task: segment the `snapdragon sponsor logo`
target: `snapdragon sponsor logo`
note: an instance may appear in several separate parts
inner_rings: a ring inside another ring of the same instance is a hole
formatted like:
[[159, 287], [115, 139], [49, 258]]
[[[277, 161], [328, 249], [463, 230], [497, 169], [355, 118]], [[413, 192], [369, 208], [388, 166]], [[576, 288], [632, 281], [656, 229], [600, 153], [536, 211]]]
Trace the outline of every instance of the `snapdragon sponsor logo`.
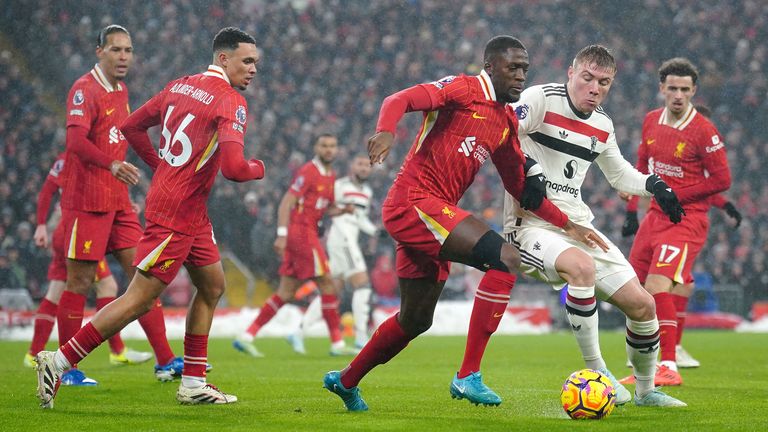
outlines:
[[555, 192], [563, 192], [571, 195], [575, 198], [578, 198], [580, 190], [569, 185], [556, 183], [549, 180], [547, 180], [547, 188], [548, 188]]

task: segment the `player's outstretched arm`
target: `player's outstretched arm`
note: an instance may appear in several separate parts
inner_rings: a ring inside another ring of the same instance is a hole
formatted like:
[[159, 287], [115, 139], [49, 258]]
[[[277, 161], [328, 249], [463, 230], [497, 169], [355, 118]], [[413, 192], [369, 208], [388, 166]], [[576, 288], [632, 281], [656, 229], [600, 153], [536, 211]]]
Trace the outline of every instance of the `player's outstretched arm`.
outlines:
[[237, 142], [231, 141], [219, 143], [219, 146], [222, 152], [221, 161], [221, 171], [225, 178], [238, 182], [243, 182], [251, 180], [255, 180], [263, 178], [265, 174], [265, 166], [262, 160], [254, 159], [246, 161], [243, 156], [243, 145]]
[[[416, 85], [393, 94], [385, 98], [380, 109], [376, 132], [368, 141], [368, 150], [371, 164], [378, 163], [383, 163], [388, 155], [393, 142], [397, 124], [406, 112], [433, 110], [448, 102], [447, 97], [436, 94], [445, 87], [431, 89], [424, 85]], [[436, 92], [432, 96], [430, 92]]]

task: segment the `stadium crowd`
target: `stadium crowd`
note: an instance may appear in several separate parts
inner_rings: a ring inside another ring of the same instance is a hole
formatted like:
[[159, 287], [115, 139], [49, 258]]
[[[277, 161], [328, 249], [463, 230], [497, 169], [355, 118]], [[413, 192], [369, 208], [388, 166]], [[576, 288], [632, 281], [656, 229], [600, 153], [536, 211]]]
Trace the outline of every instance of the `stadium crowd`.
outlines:
[[[342, 148], [335, 168], [342, 176], [352, 155], [365, 151], [365, 140], [374, 131], [379, 105], [383, 97], [401, 88], [461, 72], [477, 74], [483, 65], [476, 54], [495, 33], [519, 36], [530, 52], [532, 66], [528, 84], [566, 81], [565, 71], [577, 50], [593, 42], [611, 47], [620, 67], [607, 106], [617, 128], [617, 138], [627, 160], [634, 161], [644, 113], [659, 106], [657, 68], [663, 60], [676, 56], [689, 57], [700, 69], [701, 78], [694, 102], [709, 106], [727, 145], [734, 184], [726, 195], [746, 219], [736, 231], [720, 210], [712, 210], [710, 240], [698, 262], [718, 283], [740, 284], [747, 302], [768, 299], [768, 217], [768, 187], [760, 155], [768, 130], [762, 119], [768, 118], [768, 42], [768, 4], [757, 0], [699, 2], [647, 0], [636, 2], [560, 2], [441, 1], [433, 0], [346, 2], [339, 0], [121, 2], [97, 0], [34, 0], [8, 3], [0, 13], [0, 241], [0, 287], [27, 287], [35, 299], [44, 295], [48, 253], [34, 246], [36, 195], [55, 156], [65, 148], [63, 114], [68, 86], [93, 65], [96, 34], [102, 26], [117, 22], [131, 31], [136, 59], [127, 79], [134, 111], [171, 78], [192, 70], [202, 70], [209, 63], [208, 50], [200, 50], [223, 25], [237, 25], [255, 36], [263, 55], [256, 83], [245, 92], [250, 110], [246, 155], [264, 160], [268, 171], [264, 181], [239, 184], [222, 181], [209, 201], [219, 247], [240, 257], [255, 273], [274, 279], [279, 259], [272, 252], [277, 204], [293, 173], [312, 153], [312, 136], [319, 132], [337, 133]], [[628, 253], [631, 239], [621, 239], [625, 205], [594, 169], [583, 190], [586, 202], [598, 212], [599, 227]], [[503, 195], [500, 182], [491, 166], [486, 166], [461, 204], [498, 225]], [[421, 122], [417, 115], [408, 116], [397, 134], [397, 145], [383, 168], [376, 168], [371, 180], [374, 196], [383, 198]], [[393, 252], [391, 241], [370, 238], [371, 260]], [[132, 189], [133, 199], [141, 204], [148, 185], [147, 174], [140, 185]], [[374, 268], [373, 281], [391, 281], [391, 268]], [[378, 202], [371, 217], [378, 221]]]

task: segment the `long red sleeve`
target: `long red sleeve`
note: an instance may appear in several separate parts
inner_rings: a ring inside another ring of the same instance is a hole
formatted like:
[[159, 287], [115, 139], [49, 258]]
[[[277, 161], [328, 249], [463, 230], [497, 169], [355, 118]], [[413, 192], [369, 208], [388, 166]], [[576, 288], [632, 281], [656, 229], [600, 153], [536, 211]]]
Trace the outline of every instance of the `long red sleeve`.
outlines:
[[394, 134], [396, 129], [397, 124], [406, 112], [431, 110], [436, 108], [434, 100], [426, 89], [421, 85], [416, 85], [393, 94], [385, 98], [382, 104], [377, 125], [376, 132], [386, 131]]
[[57, 192], [59, 188], [57, 184], [49, 177], [45, 181], [38, 195], [36, 217], [37, 225], [42, 225], [46, 223], [48, 214], [53, 197]]
[[721, 166], [713, 170], [708, 170], [710, 175], [706, 180], [693, 185], [681, 188], [675, 188], [674, 190], [680, 202], [684, 205], [693, 202], [700, 201], [718, 193], [728, 190], [731, 185], [731, 175], [728, 166]]
[[66, 136], [67, 150], [72, 152], [82, 161], [87, 164], [95, 165], [102, 168], [109, 170], [113, 159], [108, 155], [103, 152], [92, 142], [88, 138], [88, 133], [87, 129], [81, 126], [73, 125], [66, 128]]
[[632, 196], [631, 196], [627, 203], [627, 208], [626, 210], [630, 212], [636, 212], [638, 211], [639, 201], [639, 197], [635, 195], [634, 195]]
[[136, 111], [131, 114], [120, 127], [121, 131], [131, 147], [144, 162], [154, 171], [155, 171], [161, 161], [151, 142], [147, 130], [152, 127], [160, 123], [160, 98], [156, 95]]
[[711, 205], [722, 210], [728, 202], [728, 200], [721, 194], [716, 194], [709, 197], [710, 206]]
[[264, 178], [265, 173], [265, 165], [261, 160], [253, 159], [247, 162], [243, 157], [243, 145], [236, 142], [229, 141], [218, 144], [221, 151], [221, 171], [225, 178], [238, 182], [242, 182]]

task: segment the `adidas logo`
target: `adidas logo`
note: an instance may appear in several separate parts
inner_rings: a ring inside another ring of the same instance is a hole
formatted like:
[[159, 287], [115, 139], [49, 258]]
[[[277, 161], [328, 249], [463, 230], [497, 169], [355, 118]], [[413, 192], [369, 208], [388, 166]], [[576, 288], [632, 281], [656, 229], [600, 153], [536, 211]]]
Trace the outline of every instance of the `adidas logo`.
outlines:
[[583, 326], [581, 325], [577, 325], [571, 324], [572, 329], [575, 331], [580, 331], [581, 327]]
[[559, 133], [561, 139], [566, 139], [569, 135], [565, 130], [561, 130]]
[[659, 346], [660, 345], [654, 345], [645, 350], [638, 350], [642, 353], [646, 354], [650, 354], [658, 350]]

